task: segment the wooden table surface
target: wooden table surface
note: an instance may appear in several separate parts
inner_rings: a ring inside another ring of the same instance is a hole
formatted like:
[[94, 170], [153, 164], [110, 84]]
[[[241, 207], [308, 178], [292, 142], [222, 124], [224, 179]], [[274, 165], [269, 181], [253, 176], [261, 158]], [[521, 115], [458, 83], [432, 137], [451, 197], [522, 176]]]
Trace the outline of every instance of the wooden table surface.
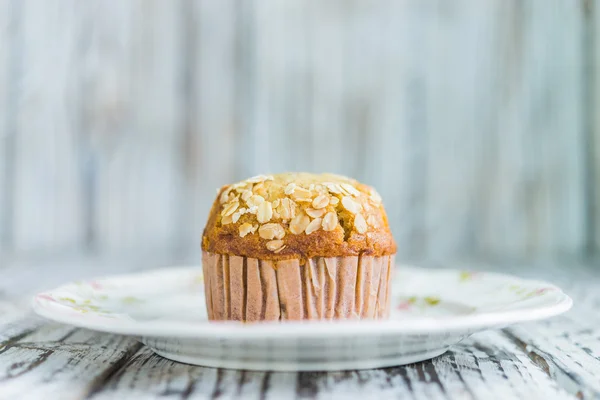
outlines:
[[[101, 333], [45, 321], [33, 315], [29, 308], [29, 297], [37, 291], [54, 287], [66, 281], [114, 273], [128, 272], [161, 266], [159, 258], [151, 262], [133, 261], [90, 260], [74, 257], [60, 261], [37, 260], [4, 262], [0, 271], [0, 399], [211, 399], [246, 398], [250, 399], [325, 398], [479, 399], [537, 399], [600, 398], [600, 296], [600, 266], [589, 263], [546, 263], [530, 266], [471, 263], [452, 264], [457, 268], [496, 270], [548, 280], [564, 288], [576, 303], [569, 313], [542, 322], [522, 324], [499, 330], [479, 333], [453, 347], [446, 354], [429, 361], [398, 367], [364, 371], [282, 373], [223, 370], [179, 364], [157, 356], [133, 338]], [[424, 263], [435, 268], [442, 265]]]

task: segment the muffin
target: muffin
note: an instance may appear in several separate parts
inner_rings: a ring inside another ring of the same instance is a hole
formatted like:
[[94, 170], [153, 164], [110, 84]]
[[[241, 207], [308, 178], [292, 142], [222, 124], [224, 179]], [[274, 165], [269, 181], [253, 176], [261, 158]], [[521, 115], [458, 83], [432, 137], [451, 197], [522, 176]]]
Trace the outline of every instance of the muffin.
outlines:
[[390, 307], [390, 280], [393, 269], [396, 247], [380, 197], [373, 188], [346, 177], [330, 174], [285, 173], [276, 175], [258, 176], [221, 188], [213, 205], [202, 237], [203, 265], [207, 311], [210, 320], [232, 320], [243, 321], [284, 320], [380, 319], [388, 316]]

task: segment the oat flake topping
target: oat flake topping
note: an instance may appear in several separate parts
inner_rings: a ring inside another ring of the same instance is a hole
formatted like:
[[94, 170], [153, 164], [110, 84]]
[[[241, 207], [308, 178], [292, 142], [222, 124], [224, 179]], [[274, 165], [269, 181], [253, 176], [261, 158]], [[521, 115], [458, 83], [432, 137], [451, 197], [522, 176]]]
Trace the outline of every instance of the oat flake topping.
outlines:
[[343, 176], [328, 174], [285, 173], [274, 175], [259, 175], [224, 187], [219, 197], [220, 209], [220, 225], [239, 223], [239, 236], [258, 235], [264, 242], [264, 246], [271, 252], [278, 253], [285, 249], [286, 233], [292, 235], [311, 235], [320, 230], [329, 231], [340, 230], [365, 234], [371, 229], [376, 229], [382, 224], [376, 210], [381, 206], [381, 198], [375, 190]]

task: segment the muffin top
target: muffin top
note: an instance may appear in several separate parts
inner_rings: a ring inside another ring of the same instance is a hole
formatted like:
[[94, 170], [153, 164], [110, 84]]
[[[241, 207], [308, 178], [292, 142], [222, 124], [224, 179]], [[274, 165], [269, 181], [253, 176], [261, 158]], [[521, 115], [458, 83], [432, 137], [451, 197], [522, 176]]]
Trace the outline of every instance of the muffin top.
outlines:
[[395, 254], [396, 248], [379, 194], [372, 188], [347, 177], [331, 174], [285, 173], [273, 175], [260, 175], [221, 188], [213, 205], [203, 234], [202, 249], [208, 252], [272, 260], [299, 258], [304, 260], [314, 257], [331, 257], [365, 255], [379, 256]]

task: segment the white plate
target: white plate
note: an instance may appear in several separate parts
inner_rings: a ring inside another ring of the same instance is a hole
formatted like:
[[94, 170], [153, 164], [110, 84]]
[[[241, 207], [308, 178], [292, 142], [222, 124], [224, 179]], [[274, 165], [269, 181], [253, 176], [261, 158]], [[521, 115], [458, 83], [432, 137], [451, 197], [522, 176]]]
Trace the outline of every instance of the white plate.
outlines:
[[429, 269], [401, 266], [395, 272], [393, 283], [392, 312], [388, 321], [289, 322], [268, 322], [249, 324], [234, 322], [209, 322], [206, 315], [201, 267], [175, 267], [123, 276], [108, 277], [92, 281], [71, 283], [35, 296], [32, 307], [38, 314], [52, 320], [94, 330], [135, 336], [160, 355], [181, 362], [214, 367], [260, 370], [336, 370], [373, 368], [399, 365], [428, 359], [444, 353], [448, 347], [481, 330], [502, 327], [518, 322], [542, 319], [568, 311], [573, 301], [558, 288], [545, 282], [526, 280], [502, 274]]

